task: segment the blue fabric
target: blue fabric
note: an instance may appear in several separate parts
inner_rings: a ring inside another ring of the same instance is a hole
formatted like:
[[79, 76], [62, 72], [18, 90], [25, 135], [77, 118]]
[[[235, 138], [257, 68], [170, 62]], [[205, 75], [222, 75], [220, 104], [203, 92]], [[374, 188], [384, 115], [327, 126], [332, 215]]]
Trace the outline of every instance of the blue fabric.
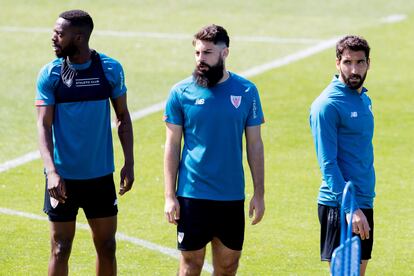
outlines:
[[[373, 208], [373, 199], [375, 195], [375, 177], [372, 139], [374, 130], [374, 120], [370, 98], [366, 95], [367, 91], [364, 87], [360, 95], [356, 90], [350, 89], [335, 76], [330, 84], [312, 104], [310, 114], [310, 125], [315, 145], [318, 161], [322, 174], [322, 182], [317, 203], [329, 206], [336, 207], [342, 205], [342, 193], [346, 183], [351, 181], [355, 189], [355, 200], [356, 208]], [[349, 213], [349, 200], [344, 207]]]
[[257, 90], [253, 83], [231, 72], [230, 77], [225, 81], [211, 88], [205, 88], [196, 84], [191, 76], [174, 86], [167, 101], [164, 117], [166, 122], [183, 126], [184, 144], [180, 163], [178, 180], [177, 195], [184, 197], [215, 200], [239, 200], [244, 199], [244, 174], [242, 164], [242, 139], [245, 127], [261, 125], [264, 121], [259, 95]]
[[[43, 67], [38, 75], [36, 102], [36, 106], [49, 105], [55, 105], [54, 121], [52, 127], [53, 132], [54, 154], [54, 160], [56, 168], [61, 176], [68, 179], [87, 179], [99, 177], [114, 172], [114, 166], [109, 99], [59, 103], [55, 103], [55, 94], [60, 82], [60, 76], [63, 59], [58, 58]], [[114, 99], [126, 93], [126, 89], [124, 81], [124, 75], [122, 67], [117, 61], [103, 54], [99, 54], [104, 74], [104, 76], [112, 87], [110, 97]], [[84, 70], [92, 65], [90, 60], [84, 64], [71, 64], [75, 70]], [[94, 77], [101, 77], [99, 72], [96, 72]]]

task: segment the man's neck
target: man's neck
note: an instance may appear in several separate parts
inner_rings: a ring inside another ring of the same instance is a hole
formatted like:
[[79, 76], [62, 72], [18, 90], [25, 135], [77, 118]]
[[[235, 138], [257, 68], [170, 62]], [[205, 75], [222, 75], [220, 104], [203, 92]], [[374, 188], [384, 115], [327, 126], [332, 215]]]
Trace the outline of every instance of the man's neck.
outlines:
[[224, 82], [228, 79], [230, 75], [228, 71], [225, 69], [223, 71], [223, 76], [218, 83], [220, 83]]
[[89, 47], [79, 51], [79, 52], [75, 54], [76, 55], [68, 56], [68, 60], [72, 63], [77, 64], [81, 64], [85, 63], [91, 59], [91, 51]]

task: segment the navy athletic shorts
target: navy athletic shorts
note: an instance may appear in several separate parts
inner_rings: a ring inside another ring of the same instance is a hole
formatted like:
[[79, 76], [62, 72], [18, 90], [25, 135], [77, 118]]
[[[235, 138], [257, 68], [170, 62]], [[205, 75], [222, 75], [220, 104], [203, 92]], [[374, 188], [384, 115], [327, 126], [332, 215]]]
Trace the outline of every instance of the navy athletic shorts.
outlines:
[[[332, 207], [320, 204], [318, 204], [318, 215], [321, 227], [320, 240], [320, 252], [322, 261], [330, 261], [332, 256], [333, 251], [340, 245], [340, 232], [341, 227], [340, 222], [340, 208], [336, 207]], [[374, 230], [373, 209], [360, 209], [366, 217], [368, 222], [371, 229], [369, 233], [369, 239], [361, 240], [361, 260], [367, 260], [371, 259], [371, 254], [373, 246], [374, 236]]]
[[245, 222], [244, 207], [244, 200], [230, 201], [218, 201], [178, 197], [180, 208], [180, 218], [177, 222], [177, 235], [178, 249], [184, 251], [190, 251], [203, 249], [215, 236], [227, 247], [233, 250], [241, 251], [243, 246]]
[[64, 179], [66, 186], [66, 192], [67, 198], [64, 204], [60, 203], [54, 208], [51, 206], [49, 194], [47, 188], [47, 177], [46, 180], [46, 184], [44, 202], [44, 211], [48, 216], [50, 221], [57, 222], [62, 222], [75, 221], [79, 208], [83, 208], [85, 215], [88, 219], [101, 218], [113, 216], [117, 215], [117, 200], [115, 186], [112, 173], [108, 175], [92, 179], [82, 180], [78, 180]]

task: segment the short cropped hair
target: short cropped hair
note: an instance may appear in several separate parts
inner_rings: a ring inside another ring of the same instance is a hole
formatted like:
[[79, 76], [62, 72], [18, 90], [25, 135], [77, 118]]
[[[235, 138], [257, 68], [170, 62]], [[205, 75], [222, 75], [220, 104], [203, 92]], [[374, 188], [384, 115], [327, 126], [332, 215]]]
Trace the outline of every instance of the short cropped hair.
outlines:
[[76, 27], [84, 31], [87, 36], [89, 37], [94, 27], [94, 24], [92, 19], [90, 15], [86, 12], [82, 10], [71, 10], [63, 12], [58, 16], [70, 22], [71, 27]]
[[342, 38], [337, 42], [336, 47], [336, 56], [338, 60], [341, 60], [343, 52], [347, 49], [354, 51], [364, 51], [367, 60], [369, 59], [370, 49], [368, 43], [363, 37], [354, 35], [349, 35]]
[[222, 43], [226, 45], [226, 47], [229, 47], [230, 40], [226, 30], [222, 27], [214, 24], [210, 24], [212, 25], [205, 26], [194, 35], [193, 44], [194, 46], [197, 39], [198, 40], [212, 42], [216, 45]]

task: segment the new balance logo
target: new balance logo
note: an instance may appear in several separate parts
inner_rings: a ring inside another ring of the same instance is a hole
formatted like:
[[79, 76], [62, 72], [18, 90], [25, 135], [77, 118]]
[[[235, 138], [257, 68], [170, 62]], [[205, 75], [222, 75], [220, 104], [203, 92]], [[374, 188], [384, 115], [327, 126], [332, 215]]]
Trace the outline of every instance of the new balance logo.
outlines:
[[358, 114], [355, 110], [353, 113], [352, 111], [350, 117], [353, 118], [359, 117], [358, 116]]
[[205, 103], [205, 99], [196, 99], [195, 104], [196, 105], [203, 105]]

